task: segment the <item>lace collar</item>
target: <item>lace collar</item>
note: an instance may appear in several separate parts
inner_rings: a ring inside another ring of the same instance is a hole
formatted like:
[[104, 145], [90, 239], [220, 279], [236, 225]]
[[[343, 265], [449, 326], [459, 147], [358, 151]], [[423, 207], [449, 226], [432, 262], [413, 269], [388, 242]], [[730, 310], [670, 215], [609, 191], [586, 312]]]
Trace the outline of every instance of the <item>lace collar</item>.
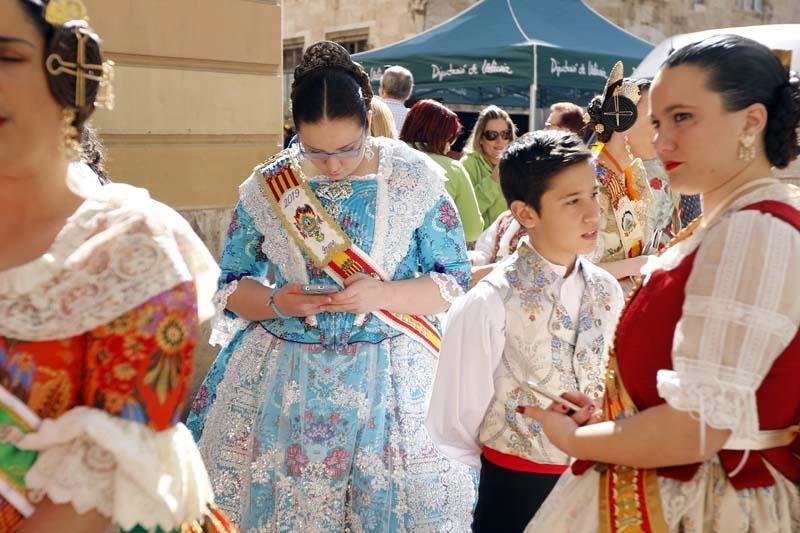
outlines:
[[198, 313], [203, 320], [214, 314], [211, 301], [219, 271], [211, 255], [184, 219], [170, 208], [151, 199], [146, 190], [122, 184], [88, 188], [87, 198], [63, 226], [47, 253], [32, 261], [0, 273], [0, 335], [23, 340], [48, 340], [71, 337], [104, 324], [162, 292], [186, 281], [195, 281], [198, 295]]
[[[379, 160], [375, 179], [377, 183], [374, 236], [371, 250], [366, 250], [391, 280], [398, 265], [406, 256], [415, 230], [422, 225], [427, 214], [445, 193], [444, 185], [445, 181], [444, 170], [427, 157], [399, 141], [386, 138], [373, 138], [373, 147]], [[265, 239], [262, 249], [271, 263], [277, 265], [285, 279], [291, 283], [309, 283], [305, 260], [296, 244], [288, 237], [277, 216], [263, 197], [258, 178], [254, 173], [240, 187], [240, 196], [243, 207], [253, 219], [258, 231], [270, 239]]]

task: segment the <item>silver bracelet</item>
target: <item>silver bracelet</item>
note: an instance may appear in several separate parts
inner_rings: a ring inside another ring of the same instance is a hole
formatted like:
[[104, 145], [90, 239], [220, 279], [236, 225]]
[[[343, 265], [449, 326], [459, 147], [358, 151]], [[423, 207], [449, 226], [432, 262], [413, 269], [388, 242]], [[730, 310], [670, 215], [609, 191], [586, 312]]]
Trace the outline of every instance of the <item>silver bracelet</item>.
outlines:
[[268, 300], [269, 307], [271, 308], [278, 318], [286, 320], [286, 319], [290, 319], [294, 317], [292, 317], [281, 312], [277, 306], [275, 300], [276, 295], [281, 289], [277, 288], [272, 290]]

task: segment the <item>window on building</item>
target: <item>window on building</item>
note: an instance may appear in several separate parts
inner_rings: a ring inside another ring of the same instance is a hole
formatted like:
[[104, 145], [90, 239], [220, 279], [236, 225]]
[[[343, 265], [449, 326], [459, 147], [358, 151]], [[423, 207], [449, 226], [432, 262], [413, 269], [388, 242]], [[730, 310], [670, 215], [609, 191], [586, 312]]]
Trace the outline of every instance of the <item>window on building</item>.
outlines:
[[365, 28], [358, 29], [332, 32], [326, 33], [326, 39], [336, 42], [346, 48], [350, 54], [356, 54], [370, 49], [369, 42], [369, 30]]
[[736, 5], [737, 9], [749, 12], [759, 13], [763, 13], [763, 0], [736, 0]]
[[304, 48], [304, 38], [294, 38], [292, 39], [285, 39], [283, 42], [283, 71], [286, 73], [290, 73], [294, 71], [294, 69], [301, 61]]

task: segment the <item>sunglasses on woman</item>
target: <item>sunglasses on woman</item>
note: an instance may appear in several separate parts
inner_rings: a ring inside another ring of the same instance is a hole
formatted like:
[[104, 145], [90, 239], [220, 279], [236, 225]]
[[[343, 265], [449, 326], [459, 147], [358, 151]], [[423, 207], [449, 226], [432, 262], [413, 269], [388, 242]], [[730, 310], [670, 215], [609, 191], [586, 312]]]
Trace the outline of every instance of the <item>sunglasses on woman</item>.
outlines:
[[500, 137], [501, 137], [505, 140], [511, 140], [512, 136], [512, 132], [511, 129], [501, 131], [491, 130], [486, 130], [483, 132], [483, 136], [486, 140], [493, 141]]

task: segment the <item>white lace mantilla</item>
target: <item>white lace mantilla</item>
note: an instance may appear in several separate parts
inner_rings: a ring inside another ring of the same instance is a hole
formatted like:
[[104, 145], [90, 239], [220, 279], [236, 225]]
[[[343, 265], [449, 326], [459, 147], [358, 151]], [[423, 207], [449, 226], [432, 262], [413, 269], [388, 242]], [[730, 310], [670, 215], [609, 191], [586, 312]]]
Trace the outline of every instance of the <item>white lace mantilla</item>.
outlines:
[[[375, 210], [375, 233], [372, 248], [368, 253], [381, 269], [392, 280], [397, 266], [406, 256], [415, 230], [422, 225], [427, 214], [445, 192], [443, 170], [427, 157], [403, 143], [388, 138], [375, 138], [371, 140], [379, 158], [379, 167], [375, 178], [377, 182], [377, 196]], [[276, 265], [289, 283], [308, 284], [308, 278], [303, 257], [298, 246], [289, 238], [272, 208], [264, 199], [257, 175], [253, 174], [240, 186], [240, 199], [245, 209], [255, 222], [256, 228], [265, 237], [262, 249], [272, 264]]]
[[213, 315], [212, 299], [219, 271], [213, 258], [186, 221], [170, 208], [151, 199], [145, 190], [122, 184], [113, 184], [102, 187], [87, 188], [88, 198], [67, 221], [47, 253], [31, 262], [0, 273], [0, 335], [11, 338], [38, 341], [67, 338], [83, 333], [106, 323], [155, 296], [183, 282], [194, 280], [198, 295], [198, 311], [202, 320]]
[[800, 270], [800, 233], [786, 223], [770, 215], [751, 210], [739, 211], [742, 207], [764, 200], [775, 200], [800, 209], [800, 188], [779, 184], [757, 190], [740, 198], [716, 221], [670, 249], [660, 257], [651, 259], [642, 271], [647, 276], [659, 269], [672, 270], [693, 252], [697, 252], [691, 273], [687, 281], [682, 316], [676, 327], [672, 351], [673, 370], [658, 371], [657, 382], [659, 395], [676, 409], [693, 413], [706, 425], [719, 429], [732, 429], [732, 438], [755, 439], [760, 429], [756, 394], [775, 361], [796, 335], [800, 321], [800, 301], [797, 281]]
[[18, 444], [19, 448], [39, 451], [39, 456], [26, 477], [26, 486], [33, 494], [44, 495], [57, 504], [71, 503], [79, 514], [93, 509], [108, 517], [125, 531], [139, 524], [149, 531], [159, 527], [168, 532], [183, 523], [202, 519], [213, 500], [210, 482], [201, 458], [190, 432], [181, 424], [159, 433], [142, 424], [114, 417], [101, 410], [77, 406], [57, 419], [45, 419], [37, 432], [27, 434]]

